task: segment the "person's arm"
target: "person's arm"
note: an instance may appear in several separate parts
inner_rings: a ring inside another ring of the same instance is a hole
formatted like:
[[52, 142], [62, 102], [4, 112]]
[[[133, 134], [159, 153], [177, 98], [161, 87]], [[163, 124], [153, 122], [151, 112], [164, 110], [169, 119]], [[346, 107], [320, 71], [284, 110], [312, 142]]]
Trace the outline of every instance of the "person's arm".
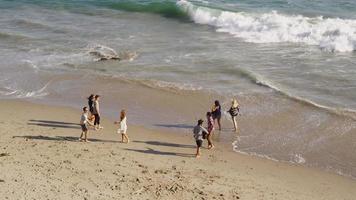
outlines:
[[202, 131], [208, 133], [208, 131], [203, 127], [201, 127]]
[[96, 105], [96, 110], [98, 115], [100, 116], [99, 102], [97, 100]]
[[120, 124], [121, 123], [121, 119], [118, 121], [113, 122], [116, 124]]
[[88, 120], [87, 123], [92, 126], [94, 126], [94, 122], [93, 124], [92, 122]]
[[94, 125], [88, 118], [87, 116], [84, 121], [84, 124], [88, 124], [92, 126], [94, 126]]
[[216, 106], [214, 106], [211, 108], [211, 112], [215, 112], [216, 108]]

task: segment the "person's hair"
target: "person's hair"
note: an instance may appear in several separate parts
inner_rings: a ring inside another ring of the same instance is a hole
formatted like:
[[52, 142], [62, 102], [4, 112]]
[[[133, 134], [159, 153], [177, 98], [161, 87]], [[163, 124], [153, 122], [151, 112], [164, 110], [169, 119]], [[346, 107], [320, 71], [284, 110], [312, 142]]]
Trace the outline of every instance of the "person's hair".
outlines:
[[126, 112], [123, 108], [123, 110], [121, 110], [120, 116], [120, 120], [123, 120], [126, 116]]
[[201, 119], [198, 120], [198, 125], [202, 125], [204, 121]]
[[101, 96], [99, 95], [95, 95], [95, 99], [99, 98]]
[[238, 103], [236, 99], [232, 99], [232, 107], [238, 107]]
[[82, 108], [83, 110], [84, 111], [88, 108], [86, 106]]
[[206, 115], [210, 117], [212, 114], [211, 112], [207, 112]]
[[216, 99], [214, 103], [215, 105], [216, 106], [220, 106], [220, 102], [217, 100]]
[[88, 100], [92, 100], [94, 96], [94, 94], [91, 94], [88, 98]]

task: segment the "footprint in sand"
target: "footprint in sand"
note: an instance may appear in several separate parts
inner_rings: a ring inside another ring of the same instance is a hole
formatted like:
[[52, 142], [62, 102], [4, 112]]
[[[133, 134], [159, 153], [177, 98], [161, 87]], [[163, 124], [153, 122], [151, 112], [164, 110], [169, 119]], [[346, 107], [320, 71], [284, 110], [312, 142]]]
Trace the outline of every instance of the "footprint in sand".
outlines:
[[0, 157], [10, 156], [10, 154], [8, 153], [2, 153], [1, 152]]

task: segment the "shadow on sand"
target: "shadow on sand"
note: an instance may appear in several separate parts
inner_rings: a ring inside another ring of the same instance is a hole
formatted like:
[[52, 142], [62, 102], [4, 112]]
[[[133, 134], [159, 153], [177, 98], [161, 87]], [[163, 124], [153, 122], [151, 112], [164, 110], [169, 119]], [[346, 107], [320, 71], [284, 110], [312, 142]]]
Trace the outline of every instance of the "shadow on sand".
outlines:
[[194, 155], [193, 154], [179, 153], [172, 152], [158, 151], [151, 148], [147, 148], [147, 150], [130, 149], [127, 148], [123, 150], [126, 150], [136, 152], [148, 154], [161, 155], [172, 156], [189, 157], [194, 157]]
[[162, 146], [174, 147], [183, 148], [195, 148], [195, 146], [193, 145], [180, 144], [174, 143], [163, 142], [155, 141], [134, 141], [132, 142], [139, 143], [143, 143], [151, 145]]
[[[40, 140], [57, 141], [66, 141], [79, 142], [78, 137], [68, 136], [52, 136], [54, 137], [38, 135], [39, 136], [33, 136], [27, 135], [29, 136], [13, 136], [13, 138], [22, 138], [32, 140]], [[98, 139], [89, 138], [87, 139], [91, 142], [100, 142], [115, 143], [119, 143], [119, 141], [108, 140], [104, 140]]]
[[34, 125], [46, 127], [57, 128], [65, 128], [76, 129], [80, 129], [80, 127], [78, 123], [74, 123], [64, 122], [57, 121], [41, 120], [29, 120], [28, 125]]
[[188, 129], [193, 129], [194, 127], [195, 126], [184, 124], [154, 124], [154, 126], [168, 128], [173, 128]]

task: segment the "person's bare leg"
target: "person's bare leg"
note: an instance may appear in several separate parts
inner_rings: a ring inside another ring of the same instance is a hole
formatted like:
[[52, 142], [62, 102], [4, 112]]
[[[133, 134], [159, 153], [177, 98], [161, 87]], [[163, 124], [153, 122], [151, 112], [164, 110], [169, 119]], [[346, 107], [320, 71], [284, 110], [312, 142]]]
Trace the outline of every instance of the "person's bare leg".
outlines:
[[210, 135], [212, 133], [208, 133], [207, 137], [208, 145], [208, 150], [211, 146], [211, 142]]
[[221, 130], [221, 118], [217, 118], [218, 125], [220, 132]]
[[210, 149], [214, 148], [214, 147], [212, 139], [213, 131], [211, 131], [208, 136], [207, 138], [208, 140], [208, 149]]
[[124, 135], [125, 139], [126, 139], [126, 143], [129, 143], [130, 142], [128, 137], [125, 133]]
[[199, 158], [201, 155], [200, 151], [200, 147], [197, 147], [196, 154], [196, 158]]
[[85, 137], [84, 140], [85, 142], [89, 142], [89, 140], [87, 138], [87, 132], [89, 131], [85, 131], [84, 136]]
[[121, 142], [124, 143], [124, 134], [121, 134], [122, 138]]
[[84, 132], [82, 132], [79, 138], [80, 141], [84, 140], [83, 139]]
[[237, 126], [236, 117], [232, 117], [232, 119], [234, 127], [235, 132], [237, 132]]

